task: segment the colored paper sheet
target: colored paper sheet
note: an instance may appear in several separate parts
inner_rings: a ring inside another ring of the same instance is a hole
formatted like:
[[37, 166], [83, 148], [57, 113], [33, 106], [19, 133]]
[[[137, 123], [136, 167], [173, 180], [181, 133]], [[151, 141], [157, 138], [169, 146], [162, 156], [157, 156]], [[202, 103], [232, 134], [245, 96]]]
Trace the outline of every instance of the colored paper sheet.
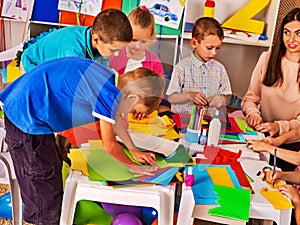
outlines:
[[174, 152], [169, 156], [163, 159], [167, 162], [168, 166], [177, 167], [182, 167], [186, 165], [194, 165], [195, 163], [192, 158], [189, 154], [185, 147], [181, 144], [180, 144]]
[[127, 168], [118, 162], [114, 159], [107, 153], [103, 150], [80, 150], [83, 151], [89, 151], [89, 155], [88, 153], [87, 157], [88, 164], [89, 178], [91, 180], [97, 181], [102, 180], [112, 180], [110, 181], [127, 180], [139, 176], [130, 172]]
[[208, 167], [213, 168], [226, 168], [230, 176], [235, 187], [240, 188], [241, 188], [241, 186], [234, 172], [230, 167], [229, 165], [222, 165], [200, 164], [196, 164], [193, 168], [193, 172], [195, 180], [194, 184], [192, 188], [193, 193], [196, 204], [209, 204], [213, 205], [216, 204], [217, 197], [215, 192], [213, 190], [215, 185], [214, 184], [207, 170]]
[[273, 206], [276, 210], [281, 210], [290, 209], [294, 208], [291, 202], [285, 197], [276, 189], [272, 189], [270, 190], [267, 188], [262, 188], [260, 191], [260, 192]]
[[68, 156], [71, 160], [71, 167], [72, 169], [77, 171], [81, 171], [83, 175], [88, 176], [89, 176], [87, 161], [85, 157], [82, 154], [80, 150], [81, 149], [70, 149], [70, 154], [69, 152]]
[[209, 167], [207, 169], [208, 173], [214, 184], [215, 185], [220, 185], [230, 187], [234, 187], [234, 184], [233, 184], [231, 179], [228, 173], [226, 168], [221, 168], [215, 167], [217, 168]]
[[177, 172], [179, 168], [173, 167], [167, 167], [169, 168], [165, 168], [159, 169], [159, 170], [156, 174], [152, 176], [146, 175], [138, 177], [132, 180], [140, 181], [144, 181], [150, 183], [164, 185], [168, 185]]
[[220, 137], [219, 142], [223, 144], [241, 144], [246, 143], [246, 141], [243, 135], [244, 134], [220, 134]]
[[286, 184], [279, 180], [276, 180], [273, 187], [273, 184], [270, 183], [266, 181], [266, 184], [271, 188], [276, 188], [281, 186], [286, 185]]
[[250, 201], [251, 195], [250, 190], [241, 188], [236, 188], [221, 186], [215, 185], [214, 190], [219, 198], [217, 201], [220, 207], [209, 209], [208, 214], [213, 215], [235, 219], [245, 221], [249, 221]]

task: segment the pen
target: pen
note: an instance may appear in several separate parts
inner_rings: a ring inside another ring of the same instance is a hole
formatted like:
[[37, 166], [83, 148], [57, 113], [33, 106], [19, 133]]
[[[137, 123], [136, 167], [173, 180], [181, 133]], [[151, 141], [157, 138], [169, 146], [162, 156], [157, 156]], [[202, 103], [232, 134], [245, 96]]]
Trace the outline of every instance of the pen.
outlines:
[[[273, 172], [272, 176], [273, 178], [276, 173], [276, 156], [277, 150], [275, 147], [274, 153], [274, 157], [273, 168]], [[274, 186], [275, 180], [274, 182], [273, 180], [273, 188]]]

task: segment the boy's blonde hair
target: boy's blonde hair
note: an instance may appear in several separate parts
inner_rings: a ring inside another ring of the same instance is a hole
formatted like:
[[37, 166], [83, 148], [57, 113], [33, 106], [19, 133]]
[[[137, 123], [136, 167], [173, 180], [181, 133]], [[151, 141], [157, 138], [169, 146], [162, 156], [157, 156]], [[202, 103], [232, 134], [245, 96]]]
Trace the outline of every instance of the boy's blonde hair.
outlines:
[[144, 6], [141, 6], [137, 7], [129, 13], [128, 18], [132, 24], [137, 25], [144, 29], [149, 28], [151, 29], [151, 35], [152, 39], [156, 39], [155, 21], [154, 18], [153, 14]]
[[109, 43], [110, 44], [115, 41], [124, 42], [131, 42], [133, 37], [132, 27], [131, 26], [129, 21], [127, 17], [122, 11], [115, 9], [108, 9], [99, 13], [96, 17], [93, 24], [92, 29], [92, 34], [96, 34], [100, 36], [101, 40], [105, 43]]
[[224, 33], [222, 28], [220, 24], [216, 19], [208, 17], [201, 17], [195, 21], [192, 32], [192, 38], [194, 38], [199, 41], [203, 40], [205, 36], [212, 35], [217, 35], [222, 41], [224, 38]]
[[150, 69], [141, 67], [131, 71], [130, 71], [121, 76], [122, 82], [120, 88], [122, 92], [123, 98], [126, 98], [131, 95], [138, 95], [139, 99], [138, 103], [141, 103], [148, 107], [148, 113], [150, 113], [154, 110], [158, 108], [163, 92], [165, 84], [164, 79], [158, 74], [154, 72]]

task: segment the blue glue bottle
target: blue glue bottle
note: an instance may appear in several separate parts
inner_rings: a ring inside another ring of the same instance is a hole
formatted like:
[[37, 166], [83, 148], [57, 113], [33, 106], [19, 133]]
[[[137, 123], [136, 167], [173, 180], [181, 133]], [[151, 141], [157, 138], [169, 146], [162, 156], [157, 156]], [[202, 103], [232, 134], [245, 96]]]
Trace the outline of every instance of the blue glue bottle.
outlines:
[[186, 186], [191, 186], [195, 183], [194, 182], [193, 167], [188, 167], [188, 170], [186, 175], [185, 176], [185, 182]]
[[204, 146], [205, 145], [207, 144], [207, 131], [208, 130], [204, 129], [203, 128], [202, 133], [199, 139], [199, 144]]

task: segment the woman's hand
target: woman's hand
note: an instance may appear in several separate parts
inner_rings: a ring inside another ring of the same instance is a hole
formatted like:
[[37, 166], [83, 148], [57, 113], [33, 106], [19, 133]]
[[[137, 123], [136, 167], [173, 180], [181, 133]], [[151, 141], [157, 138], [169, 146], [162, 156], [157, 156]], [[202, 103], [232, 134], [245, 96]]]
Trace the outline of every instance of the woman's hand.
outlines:
[[247, 125], [251, 126], [249, 127], [254, 127], [254, 128], [258, 125], [262, 123], [263, 121], [261, 116], [255, 113], [253, 113], [246, 117], [246, 121]]
[[276, 172], [273, 176], [273, 170], [271, 170], [267, 172], [266, 175], [266, 181], [272, 184], [276, 182], [275, 181], [280, 179], [282, 172], [280, 171], [276, 171]]
[[254, 127], [257, 131], [262, 132], [268, 132], [270, 135], [272, 137], [278, 134], [279, 134], [280, 128], [278, 123], [274, 123], [268, 122], [267, 123], [263, 123], [259, 124]]
[[290, 198], [294, 205], [299, 205], [300, 201], [300, 197], [298, 192], [293, 186], [289, 185], [284, 185], [277, 188], [282, 194], [283, 194]]
[[253, 151], [260, 152], [269, 152], [274, 150], [274, 146], [267, 143], [261, 140], [247, 140], [246, 142], [248, 146], [248, 150], [249, 149]]

